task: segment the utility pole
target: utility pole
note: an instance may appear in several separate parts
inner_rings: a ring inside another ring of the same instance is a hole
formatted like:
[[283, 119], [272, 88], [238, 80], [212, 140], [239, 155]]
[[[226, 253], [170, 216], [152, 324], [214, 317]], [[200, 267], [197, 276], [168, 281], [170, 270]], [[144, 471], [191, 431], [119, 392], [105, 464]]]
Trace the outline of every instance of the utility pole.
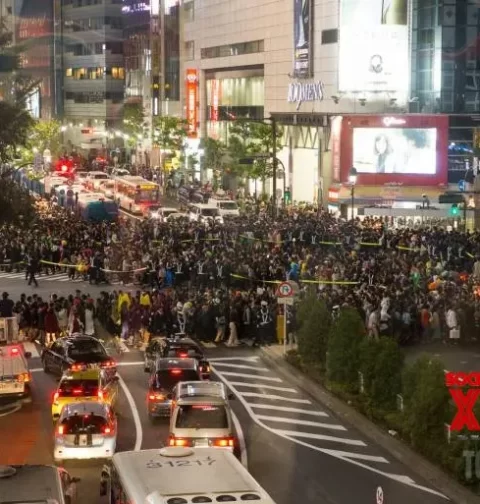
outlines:
[[278, 164], [277, 157], [277, 126], [275, 117], [270, 117], [270, 119], [272, 130], [272, 138], [273, 144], [272, 148], [273, 168], [273, 199], [272, 216], [275, 218], [277, 214], [277, 168]]

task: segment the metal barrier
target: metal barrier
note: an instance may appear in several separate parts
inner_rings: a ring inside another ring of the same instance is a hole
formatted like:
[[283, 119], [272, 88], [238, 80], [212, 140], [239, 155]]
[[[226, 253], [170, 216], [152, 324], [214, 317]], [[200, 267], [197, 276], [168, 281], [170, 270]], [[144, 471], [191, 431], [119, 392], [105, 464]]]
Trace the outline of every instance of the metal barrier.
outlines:
[[18, 323], [16, 317], [9, 317], [7, 318], [0, 318], [0, 344], [9, 344], [16, 343], [20, 341], [20, 337]]

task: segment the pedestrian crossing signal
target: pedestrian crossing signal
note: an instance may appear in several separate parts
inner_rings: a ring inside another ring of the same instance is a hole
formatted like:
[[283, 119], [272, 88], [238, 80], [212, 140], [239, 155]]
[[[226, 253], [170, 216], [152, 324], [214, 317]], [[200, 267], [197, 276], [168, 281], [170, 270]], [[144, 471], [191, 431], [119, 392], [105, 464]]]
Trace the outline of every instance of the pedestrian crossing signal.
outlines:
[[457, 204], [453, 204], [450, 209], [450, 215], [455, 217], [459, 215], [459, 208]]

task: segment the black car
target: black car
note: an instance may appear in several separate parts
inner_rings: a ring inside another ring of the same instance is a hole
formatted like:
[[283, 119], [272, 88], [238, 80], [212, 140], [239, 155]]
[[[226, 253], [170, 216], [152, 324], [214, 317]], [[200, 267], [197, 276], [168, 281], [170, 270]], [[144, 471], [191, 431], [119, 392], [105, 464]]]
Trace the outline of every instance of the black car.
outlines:
[[166, 417], [170, 416], [173, 394], [173, 390], [177, 383], [187, 381], [201, 381], [202, 379], [197, 359], [189, 358], [174, 359], [166, 358], [158, 358], [154, 365], [149, 380], [149, 386], [147, 398], [147, 405], [148, 415], [151, 421], [158, 417]]
[[158, 358], [197, 359], [202, 379], [209, 379], [211, 371], [210, 366], [201, 346], [197, 342], [192, 339], [187, 337], [181, 338], [155, 338], [151, 339], [145, 351], [145, 372], [151, 372]]
[[41, 357], [43, 368], [46, 373], [52, 373], [62, 375], [66, 370], [79, 371], [90, 368], [99, 367], [115, 374], [116, 372], [116, 363], [108, 354], [106, 350], [99, 340], [93, 337], [87, 336], [78, 336], [61, 338], [55, 341], [52, 346], [43, 350]]

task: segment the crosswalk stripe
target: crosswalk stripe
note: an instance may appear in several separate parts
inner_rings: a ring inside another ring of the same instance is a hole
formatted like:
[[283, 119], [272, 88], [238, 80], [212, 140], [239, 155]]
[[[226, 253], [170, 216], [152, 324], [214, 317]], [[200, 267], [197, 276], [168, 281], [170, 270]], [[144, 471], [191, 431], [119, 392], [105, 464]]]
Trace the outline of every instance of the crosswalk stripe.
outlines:
[[282, 383], [282, 380], [279, 378], [266, 376], [258, 375], [260, 376], [255, 375], [242, 373], [232, 372], [225, 372], [221, 371], [224, 376], [235, 377], [241, 377], [253, 379], [259, 379], [273, 382]]
[[343, 438], [335, 437], [331, 436], [312, 433], [283, 430], [274, 429], [274, 433], [275, 432], [280, 435], [285, 436], [296, 438], [302, 438], [320, 440], [328, 441], [355, 446], [360, 446], [364, 447], [367, 446], [363, 441], [359, 440]]
[[273, 411], [279, 411], [293, 413], [297, 413], [305, 415], [322, 417], [326, 417], [330, 416], [327, 413], [323, 412], [298, 408], [280, 406], [264, 404], [248, 403], [251, 408], [272, 410]]
[[257, 418], [266, 421], [282, 423], [287, 423], [305, 426], [318, 427], [332, 430], [343, 431], [347, 430], [344, 426], [336, 424], [331, 424], [309, 421], [301, 420], [293, 418], [281, 417], [262, 415], [257, 415]]
[[207, 342], [201, 341], [202, 346], [204, 346], [206, 348], [215, 348], [218, 346], [215, 343], [211, 342]]
[[350, 452], [345, 452], [337, 450], [322, 449], [323, 452], [337, 457], [350, 459], [361, 460], [378, 463], [389, 463], [389, 461], [383, 457], [379, 456], [375, 456]]
[[[239, 369], [246, 369], [265, 372], [270, 372], [270, 370], [266, 368], [253, 366], [237, 364], [234, 364], [222, 362], [216, 362], [215, 366], [220, 367], [218, 366]], [[225, 374], [223, 371], [221, 373]]]
[[0, 275], [1, 278], [25, 278], [25, 274], [23, 273], [6, 273]]
[[23, 342], [23, 347], [25, 352], [30, 352], [32, 357], [32, 358], [36, 358], [41, 356], [40, 355], [35, 344], [27, 341], [28, 342]]
[[300, 399], [287, 397], [276, 395], [263, 394], [259, 393], [253, 393], [245, 392], [239, 394], [243, 397], [256, 398], [269, 399], [278, 401], [282, 401], [295, 403], [300, 404], [312, 404], [310, 400], [304, 399]]
[[256, 388], [266, 389], [278, 391], [294, 393], [296, 394], [298, 393], [296, 389], [285, 387], [280, 387], [268, 385], [260, 384], [256, 384], [241, 382], [229, 382], [233, 385], [237, 387]]

